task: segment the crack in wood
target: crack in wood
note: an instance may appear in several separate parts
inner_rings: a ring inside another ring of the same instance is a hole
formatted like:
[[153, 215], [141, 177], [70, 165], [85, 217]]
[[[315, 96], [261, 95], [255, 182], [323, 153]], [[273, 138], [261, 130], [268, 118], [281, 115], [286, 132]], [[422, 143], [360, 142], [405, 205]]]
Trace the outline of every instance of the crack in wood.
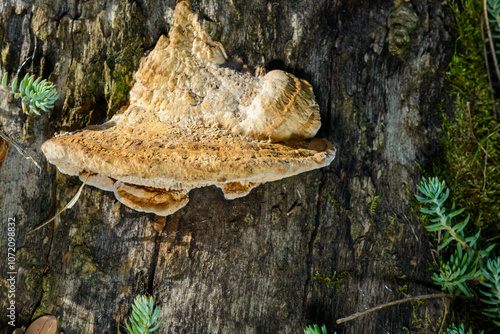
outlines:
[[[168, 226], [168, 221], [170, 221], [170, 217], [160, 216], [155, 215], [154, 219], [155, 233], [156, 233], [154, 245], [153, 255], [151, 261], [151, 265], [148, 271], [148, 282], [146, 288], [148, 294], [153, 296], [154, 283], [154, 279], [156, 270], [156, 267], [158, 263], [158, 257], [161, 244], [163, 240], [163, 234], [166, 230]], [[163, 227], [160, 231], [156, 230], [157, 225], [163, 225]]]
[[[49, 274], [50, 268], [50, 254], [52, 249], [54, 237], [55, 224], [53, 224], [52, 227], [48, 233], [49, 234], [48, 249], [44, 257], [44, 260], [47, 266], [40, 277], [41, 283], [45, 277]], [[51, 208], [49, 212], [48, 217], [50, 217], [54, 214], [56, 210], [57, 196], [57, 188], [55, 185], [52, 187], [51, 198], [52, 196], [51, 203]], [[32, 319], [40, 306], [41, 306], [44, 294], [43, 287], [42, 283], [41, 291], [38, 298], [31, 309], [33, 310], [30, 315], [30, 319]]]
[[323, 189], [326, 183], [326, 178], [324, 173], [322, 173], [320, 183], [318, 187], [318, 197], [316, 205], [316, 210], [315, 225], [311, 233], [311, 237], [308, 244], [308, 252], [306, 258], [306, 279], [304, 283], [304, 291], [302, 317], [302, 324], [305, 328], [307, 315], [308, 296], [310, 289], [312, 277], [312, 271], [313, 261], [312, 261], [314, 249], [314, 242], [317, 236], [319, 228], [321, 224], [320, 218], [321, 214], [320, 209], [321, 199], [322, 201], [321, 194], [323, 193]]

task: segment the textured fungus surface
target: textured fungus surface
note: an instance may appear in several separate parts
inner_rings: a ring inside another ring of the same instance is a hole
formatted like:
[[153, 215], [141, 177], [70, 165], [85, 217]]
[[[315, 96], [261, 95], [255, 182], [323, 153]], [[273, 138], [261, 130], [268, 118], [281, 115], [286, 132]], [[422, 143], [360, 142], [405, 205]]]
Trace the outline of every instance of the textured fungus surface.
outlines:
[[79, 176], [89, 184], [114, 193], [119, 201], [136, 210], [165, 215], [171, 214], [187, 204], [189, 190], [215, 184], [224, 192], [225, 198], [232, 199], [244, 196], [258, 185], [329, 165], [335, 156], [335, 148], [325, 139], [312, 138], [321, 126], [318, 107], [310, 84], [284, 71], [272, 71], [261, 77], [256, 77], [246, 72], [239, 72], [227, 65], [225, 51], [219, 43], [213, 41], [201, 27], [188, 2], [184, 1], [178, 4], [175, 11], [175, 20], [168, 37], [162, 36], [153, 51], [143, 60], [135, 77], [135, 84], [130, 93], [130, 104], [128, 109], [101, 126], [92, 126], [80, 131], [55, 137], [43, 144], [42, 148], [48, 159], [64, 173]]

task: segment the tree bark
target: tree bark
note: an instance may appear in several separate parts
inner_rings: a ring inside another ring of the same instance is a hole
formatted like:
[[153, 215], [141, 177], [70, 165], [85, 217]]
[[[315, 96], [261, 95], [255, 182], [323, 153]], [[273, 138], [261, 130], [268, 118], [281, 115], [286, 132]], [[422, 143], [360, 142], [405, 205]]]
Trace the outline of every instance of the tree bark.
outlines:
[[[65, 333], [115, 333], [128, 317], [135, 295], [150, 293], [161, 308], [162, 333], [302, 333], [306, 324], [326, 324], [329, 333], [400, 333], [410, 330], [436, 331], [443, 312], [442, 301], [428, 301], [420, 307], [404, 304], [379, 311], [338, 326], [335, 320], [373, 306], [407, 296], [438, 292], [425, 269], [432, 258], [427, 235], [411, 208], [412, 192], [429, 157], [435, 155], [440, 131], [437, 103], [441, 101], [446, 67], [454, 50], [451, 15], [440, 1], [414, 0], [410, 1], [316, 0], [292, 1], [236, 0], [192, 0], [193, 8], [214, 40], [220, 40], [229, 55], [238, 55], [252, 67], [263, 64], [268, 69], [283, 69], [312, 83], [320, 107], [323, 125], [318, 136], [327, 138], [337, 146], [337, 157], [329, 167], [259, 186], [246, 197], [227, 202], [219, 189], [213, 187], [191, 190], [189, 205], [167, 218], [136, 212], [119, 204], [112, 194], [86, 186], [77, 204], [50, 224], [31, 234], [27, 233], [63, 207], [82, 185], [77, 178], [64, 176], [46, 161], [39, 146], [57, 131], [68, 131], [103, 122], [122, 106], [141, 57], [153, 47], [161, 34], [167, 34], [173, 20], [175, 1], [157, 0], [3, 0], [0, 4], [1, 71], [13, 74], [26, 59], [20, 73], [31, 72], [55, 82], [61, 96], [51, 114], [23, 116], [19, 103], [2, 95], [0, 102], [0, 125], [41, 165], [42, 171], [12, 148], [0, 167], [0, 220], [5, 227], [10, 218], [16, 220], [16, 327], [27, 326], [35, 316], [53, 313], [58, 319], [59, 329]], [[13, 332], [5, 314], [8, 304], [7, 227], [0, 228], [1, 245], [0, 334]]]

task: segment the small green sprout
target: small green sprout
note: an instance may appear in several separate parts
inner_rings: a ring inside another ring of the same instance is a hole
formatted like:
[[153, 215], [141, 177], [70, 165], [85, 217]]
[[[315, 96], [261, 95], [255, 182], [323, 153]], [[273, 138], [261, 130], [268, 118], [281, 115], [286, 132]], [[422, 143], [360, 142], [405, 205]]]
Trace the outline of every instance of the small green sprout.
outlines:
[[[419, 210], [430, 217], [431, 224], [424, 227], [430, 232], [444, 232], [439, 239], [439, 251], [448, 248], [449, 260], [442, 257], [440, 263], [438, 272], [433, 275], [433, 281], [451, 294], [458, 294], [462, 293], [470, 297], [476, 295], [467, 282], [479, 282], [482, 286], [480, 292], [485, 298], [480, 300], [487, 306], [482, 313], [491, 318], [493, 323], [500, 327], [500, 257], [497, 257], [494, 251], [495, 244], [491, 244], [485, 249], [479, 249], [478, 242], [480, 230], [476, 233], [468, 236], [464, 233], [470, 217], [458, 221], [458, 217], [465, 209], [456, 209], [454, 202], [448, 212], [445, 204], [450, 194], [444, 181], [440, 182], [438, 178], [423, 178], [421, 184], [417, 187], [424, 196], [415, 195], [416, 199], [424, 206]], [[448, 334], [464, 333], [463, 325], [459, 327], [450, 328]], [[473, 286], [478, 287], [478, 283]]]
[[132, 308], [133, 310], [129, 320], [131, 324], [127, 323], [125, 324], [129, 334], [148, 334], [156, 330], [160, 327], [161, 323], [161, 318], [155, 326], [154, 323], [158, 320], [160, 313], [160, 309], [154, 306], [154, 302], [153, 297], [147, 297], [142, 295], [138, 295], [135, 299]]
[[304, 331], [304, 334], [327, 334], [327, 330], [325, 325], [324, 324], [321, 328], [321, 332], [319, 326], [316, 324], [308, 326]]
[[[460, 324], [458, 327], [453, 324], [447, 329], [447, 330], [445, 334], [473, 334], [472, 328], [467, 331], [465, 329], [463, 324]], [[477, 334], [482, 334], [485, 332], [481, 331]]]
[[[10, 91], [16, 99], [21, 99], [24, 113], [28, 114], [28, 109], [34, 112], [35, 114], [40, 115], [40, 110], [47, 112], [54, 107], [54, 103], [59, 98], [55, 85], [45, 79], [37, 78], [35, 80], [35, 76], [26, 74], [20, 83], [18, 88], [18, 77], [14, 78], [11, 84]], [[5, 73], [2, 80], [2, 88], [5, 90], [10, 89], [7, 86], [8, 73]]]

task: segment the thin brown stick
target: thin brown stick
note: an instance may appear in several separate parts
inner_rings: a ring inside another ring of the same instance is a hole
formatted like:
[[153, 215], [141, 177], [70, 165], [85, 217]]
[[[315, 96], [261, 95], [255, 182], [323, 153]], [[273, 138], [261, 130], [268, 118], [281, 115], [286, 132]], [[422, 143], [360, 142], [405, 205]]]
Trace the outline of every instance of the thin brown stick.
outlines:
[[485, 21], [486, 19], [486, 25], [491, 51], [492, 56], [497, 76], [500, 82], [500, 70], [498, 66], [498, 62], [495, 53], [494, 44], [491, 32], [489, 25], [487, 7], [487, 0], [483, 1], [484, 6], [483, 6]]
[[[431, 249], [431, 254], [433, 258], [433, 260], [439, 267], [439, 263], [440, 265], [438, 258], [439, 260], [439, 250], [434, 248], [434, 246], [429, 240], [429, 245]], [[437, 259], [436, 257], [437, 255]]]
[[[486, 45], [485, 40], [483, 24], [484, 19], [481, 15], [480, 23], [481, 27], [481, 34], [485, 64], [487, 72], [488, 83], [490, 88], [490, 97], [493, 102], [492, 103], [492, 108], [495, 120], [496, 118], [497, 120], [496, 102], [495, 102], [493, 85], [490, 71]], [[486, 24], [488, 24], [488, 21], [486, 17]]]
[[492, 241], [497, 239], [500, 238], [500, 235], [499, 235], [497, 236], [496, 236], [486, 240], [487, 245], [488, 244]]
[[477, 144], [482, 150], [499, 169], [500, 169], [500, 164], [488, 154], [487, 150], [485, 149], [477, 139], [473, 131], [472, 119], [471, 116], [470, 108], [470, 104], [471, 103], [467, 102], [467, 108], [469, 119], [469, 123], [471, 134], [471, 135], [476, 142]]
[[76, 203], [79, 198], [86, 183], [90, 174], [89, 172], [83, 183], [74, 197], [67, 203], [65, 207], [58, 212], [50, 219], [43, 223], [39, 226], [28, 232], [27, 234], [30, 234], [36, 231], [45, 226], [54, 220], [63, 212], [67, 209], [71, 208]]
[[445, 309], [444, 310], [442, 320], [440, 326], [440, 327], [437, 334], [441, 334], [442, 331], [445, 323], [446, 317], [448, 313], [448, 306], [443, 297], [443, 304]]
[[338, 319], [336, 322], [338, 324], [352, 320], [358, 317], [374, 311], [380, 310], [380, 309], [404, 303], [409, 302], [420, 300], [432, 299], [439, 298], [454, 298], [457, 296], [446, 294], [433, 294], [429, 295], [424, 295], [411, 297], [395, 301], [380, 305], [374, 307], [361, 312], [358, 312], [352, 315], [345, 318]]
[[486, 148], [485, 161], [483, 171], [483, 185], [482, 192], [484, 192], [486, 187], [487, 177], [487, 169], [488, 153], [489, 142], [486, 143]]

